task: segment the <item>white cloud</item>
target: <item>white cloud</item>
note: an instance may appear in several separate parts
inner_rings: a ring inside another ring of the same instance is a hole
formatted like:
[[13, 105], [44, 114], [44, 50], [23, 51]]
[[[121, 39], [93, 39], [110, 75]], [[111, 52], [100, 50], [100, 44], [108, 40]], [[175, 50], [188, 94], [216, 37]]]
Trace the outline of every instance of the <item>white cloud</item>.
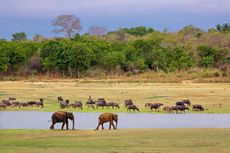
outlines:
[[173, 12], [189, 13], [198, 14], [230, 14], [230, 0], [35, 0], [0, 0], [0, 16], [23, 16], [46, 17], [55, 16], [61, 14], [78, 14], [90, 16], [94, 16], [127, 15], [135, 15], [135, 13], [150, 13]]

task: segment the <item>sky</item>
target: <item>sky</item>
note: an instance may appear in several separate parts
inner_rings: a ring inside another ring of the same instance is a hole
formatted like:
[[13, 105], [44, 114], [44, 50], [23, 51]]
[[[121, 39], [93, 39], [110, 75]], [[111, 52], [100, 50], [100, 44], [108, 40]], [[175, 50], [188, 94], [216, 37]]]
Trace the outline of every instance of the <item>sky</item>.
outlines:
[[213, 27], [217, 24], [230, 23], [230, 0], [0, 0], [0, 38], [11, 39], [13, 33], [18, 32], [25, 32], [30, 39], [36, 34], [40, 34], [47, 37], [52, 37], [57, 35], [51, 31], [55, 28], [51, 25], [51, 21], [55, 19], [59, 15], [67, 14], [74, 15], [80, 19], [83, 28], [82, 33], [87, 32], [89, 27], [93, 25], [102, 26], [109, 30], [114, 30], [123, 27], [127, 27], [144, 26], [151, 27], [157, 30], [161, 30], [166, 29], [170, 31], [176, 31], [187, 25], [192, 25], [206, 30]]

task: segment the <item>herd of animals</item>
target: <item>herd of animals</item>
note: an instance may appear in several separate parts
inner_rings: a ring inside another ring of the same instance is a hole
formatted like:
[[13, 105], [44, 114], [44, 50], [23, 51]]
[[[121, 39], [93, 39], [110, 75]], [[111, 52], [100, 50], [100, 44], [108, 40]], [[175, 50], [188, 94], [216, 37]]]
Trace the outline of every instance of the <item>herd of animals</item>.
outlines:
[[[147, 109], [154, 110], [159, 112], [161, 107], [163, 107], [163, 111], [165, 112], [174, 113], [185, 113], [185, 110], [190, 110], [188, 109], [192, 106], [192, 111], [204, 111], [204, 109], [202, 105], [198, 104], [194, 104], [192, 105], [190, 100], [188, 99], [184, 99], [186, 100], [182, 100], [175, 103], [175, 106], [166, 106], [165, 107], [163, 103], [145, 103], [144, 107]], [[0, 109], [5, 109], [8, 107], [16, 107], [20, 108], [37, 107], [44, 108], [43, 98], [40, 98], [39, 101], [18, 102], [15, 97], [11, 97], [6, 100], [2, 100], [0, 103]], [[74, 131], [74, 116], [72, 112], [60, 111], [53, 113], [52, 117], [51, 115], [52, 124], [49, 129], [54, 129], [54, 125], [57, 123], [62, 123], [62, 125], [61, 129], [63, 130], [63, 129], [66, 124], [66, 129], [68, 130], [69, 129], [68, 120], [72, 120], [73, 125], [72, 126]], [[91, 109], [96, 109], [101, 107], [102, 109], [107, 108], [115, 108], [119, 109], [120, 108], [119, 103], [113, 102], [106, 102], [105, 98], [100, 98], [99, 97], [97, 101], [94, 101], [90, 95], [88, 99], [85, 104], [85, 105], [88, 109], [93, 108]], [[104, 129], [104, 123], [109, 122], [109, 128], [110, 130], [113, 126], [113, 129], [117, 129], [118, 119], [118, 115], [113, 113], [104, 113], [99, 116], [98, 120], [98, 124], [95, 130], [98, 130], [100, 126]], [[70, 107], [75, 108], [83, 109], [83, 105], [82, 101], [76, 101], [72, 103], [71, 104], [69, 100], [64, 100], [60, 95], [57, 99], [61, 109], [70, 108]], [[127, 111], [140, 111], [138, 107], [134, 103], [132, 100], [133, 99], [129, 99], [124, 101], [124, 106], [126, 107]], [[113, 122], [117, 123], [116, 124], [115, 126]], [[221, 106], [219, 103], [219, 107], [221, 107], [222, 103]]]
[[18, 108], [29, 107], [34, 107], [34, 106], [43, 108], [44, 107], [43, 98], [42, 99], [41, 97], [39, 101], [35, 101], [21, 102], [16, 101], [16, 98], [12, 97], [11, 97], [6, 100], [2, 100], [0, 103], [0, 109], [6, 109], [6, 107]]
[[[180, 113], [184, 112], [185, 114], [185, 110], [189, 110], [189, 107], [192, 106], [192, 110], [195, 111], [204, 111], [203, 105], [197, 104], [192, 105], [190, 100], [188, 99], [184, 99], [186, 100], [183, 100], [176, 102], [175, 106], [164, 106], [162, 111], [171, 113], [175, 112], [176, 113], [180, 112]], [[107, 101], [103, 98], [98, 98], [97, 102], [96, 100], [95, 102], [89, 95], [89, 99], [88, 99], [85, 104], [89, 110], [90, 107], [91, 108], [93, 109], [101, 107], [102, 109], [107, 108], [115, 108], [119, 109], [120, 107], [118, 103], [114, 102], [105, 102]], [[74, 103], [70, 103], [68, 99], [66, 100], [65, 100], [60, 96], [58, 97], [57, 98], [61, 109], [68, 108], [70, 107], [83, 109], [83, 105], [82, 101], [75, 101]], [[124, 106], [126, 107], [127, 111], [129, 111], [133, 110], [133, 112], [138, 111], [140, 111], [140, 109], [136, 106], [132, 100], [133, 99], [128, 99], [124, 101]], [[145, 108], [147, 108], [151, 110], [159, 111], [161, 107], [161, 106], [165, 105], [162, 103], [145, 103]]]
[[[166, 106], [165, 107], [163, 103], [145, 103], [145, 108], [147, 109], [154, 110], [159, 112], [161, 107], [163, 107], [163, 111], [165, 112], [172, 113], [183, 113], [187, 110], [192, 106], [192, 110], [195, 111], [204, 111], [203, 105], [197, 104], [192, 105], [190, 100], [188, 99], [184, 99], [186, 100], [182, 100], [175, 103], [175, 106]], [[43, 98], [40, 98], [39, 101], [17, 102], [15, 97], [11, 97], [6, 100], [2, 100], [0, 103], [0, 109], [5, 109], [8, 107], [16, 107], [20, 108], [27, 107], [38, 107], [42, 108], [44, 107]], [[106, 102], [105, 98], [100, 98], [99, 97], [97, 101], [94, 101], [90, 95], [88, 99], [85, 104], [85, 105], [88, 109], [92, 108], [93, 109], [102, 108], [102, 109], [106, 108], [110, 108], [114, 109], [115, 108], [119, 109], [120, 107], [118, 103], [114, 102]], [[82, 101], [76, 101], [72, 103], [67, 99], [65, 100], [60, 96], [58, 96], [57, 99], [61, 109], [68, 108], [76, 108], [83, 109], [83, 105]], [[126, 107], [127, 111], [131, 111], [131, 109], [134, 113], [136, 111], [140, 111], [140, 109], [134, 103], [131, 98], [124, 101], [124, 106]]]

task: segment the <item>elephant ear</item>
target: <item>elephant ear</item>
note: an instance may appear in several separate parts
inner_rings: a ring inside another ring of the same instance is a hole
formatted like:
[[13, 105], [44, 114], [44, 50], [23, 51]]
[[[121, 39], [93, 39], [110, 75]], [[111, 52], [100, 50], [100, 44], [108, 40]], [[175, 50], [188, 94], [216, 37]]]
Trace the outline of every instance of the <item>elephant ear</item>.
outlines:
[[65, 116], [68, 120], [69, 114], [68, 112], [65, 112]]

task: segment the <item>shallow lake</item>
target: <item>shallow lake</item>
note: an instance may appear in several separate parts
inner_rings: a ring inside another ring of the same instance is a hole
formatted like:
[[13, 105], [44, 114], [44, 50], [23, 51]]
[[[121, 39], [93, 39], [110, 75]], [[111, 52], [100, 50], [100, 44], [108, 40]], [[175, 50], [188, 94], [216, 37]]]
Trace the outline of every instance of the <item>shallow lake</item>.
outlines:
[[[130, 113], [116, 113], [119, 115], [118, 128], [230, 128], [230, 114], [160, 114]], [[49, 129], [51, 124], [50, 120], [53, 113], [51, 112], [22, 111], [4, 111], [0, 113], [0, 129]], [[95, 129], [97, 125], [100, 113], [79, 113], [75, 112], [75, 129]], [[57, 123], [55, 126], [55, 129], [61, 127], [61, 123]], [[72, 128], [72, 123], [69, 119], [69, 127]], [[107, 128], [109, 124], [105, 124], [105, 128]]]

